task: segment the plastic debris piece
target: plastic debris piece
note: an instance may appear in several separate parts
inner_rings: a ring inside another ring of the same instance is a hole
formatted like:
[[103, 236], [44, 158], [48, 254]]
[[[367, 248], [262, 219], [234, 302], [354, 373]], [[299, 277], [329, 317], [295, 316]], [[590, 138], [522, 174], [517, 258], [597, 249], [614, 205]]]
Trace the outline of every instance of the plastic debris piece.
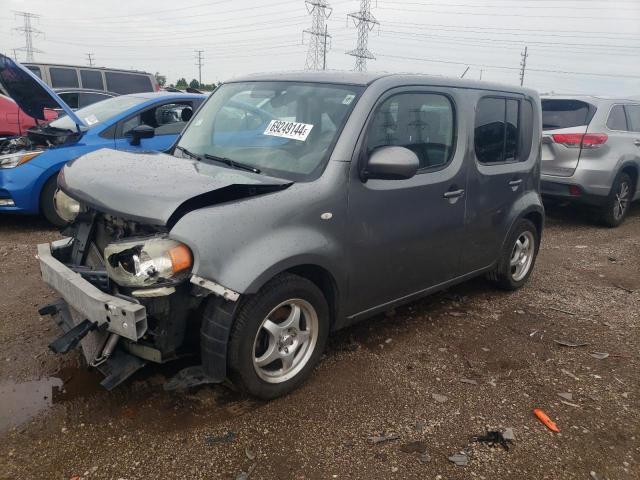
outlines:
[[603, 352], [590, 352], [590, 354], [592, 357], [597, 359], [600, 360], [607, 359], [605, 358], [609, 357], [609, 353]]
[[459, 380], [463, 383], [474, 385], [477, 385], [478, 383], [477, 381], [472, 379], [463, 378]]
[[569, 406], [576, 408], [580, 408], [580, 405], [566, 401], [567, 400], [561, 400], [561, 404], [562, 403]]
[[444, 395], [435, 393], [434, 394], [433, 392], [432, 397], [436, 402], [443, 403], [447, 401], [448, 399], [448, 397]]
[[548, 428], [553, 431], [559, 434], [560, 430], [554, 422], [547, 416], [545, 412], [538, 408], [537, 408], [533, 410], [533, 412], [538, 419]]
[[571, 393], [565, 392], [561, 392], [556, 394], [558, 395], [558, 396], [566, 400], [571, 401], [573, 400], [573, 396]]
[[225, 443], [231, 443], [236, 437], [236, 433], [229, 431], [220, 436], [208, 435], [205, 436], [205, 444], [209, 446], [216, 444]]
[[575, 380], [580, 380], [579, 377], [578, 377], [569, 371], [565, 369], [561, 369], [561, 372], [566, 375], [574, 379]]
[[449, 460], [458, 466], [466, 466], [468, 463], [468, 458], [466, 454], [464, 453], [459, 453], [448, 457]]
[[487, 443], [492, 446], [501, 445], [505, 450], [509, 450], [508, 441], [504, 437], [502, 432], [498, 431], [489, 431], [484, 435], [474, 437], [474, 441], [483, 443]]
[[383, 433], [384, 434], [382, 434], [378, 436], [369, 436], [368, 439], [370, 443], [375, 444], [384, 443], [384, 442], [396, 440], [400, 438], [399, 435], [395, 434], [391, 434], [387, 435]]
[[502, 435], [504, 439], [511, 442], [515, 440], [515, 436], [513, 428], [506, 428]]
[[577, 341], [573, 341], [562, 339], [554, 339], [554, 342], [562, 346], [570, 347], [572, 348], [584, 346], [586, 346], [589, 344], [586, 342]]

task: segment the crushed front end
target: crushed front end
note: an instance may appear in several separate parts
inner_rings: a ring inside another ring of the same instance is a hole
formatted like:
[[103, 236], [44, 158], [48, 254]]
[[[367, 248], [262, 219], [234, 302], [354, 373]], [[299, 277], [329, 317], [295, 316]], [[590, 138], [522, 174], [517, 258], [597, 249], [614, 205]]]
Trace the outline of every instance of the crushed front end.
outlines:
[[65, 232], [70, 237], [48, 244], [37, 245], [42, 278], [63, 298], [40, 309], [42, 315], [50, 314], [63, 331], [63, 335], [50, 344], [50, 348], [57, 353], [65, 353], [80, 344], [88, 364], [100, 370], [106, 377], [101, 384], [108, 389], [115, 387], [148, 362], [163, 363], [185, 354], [197, 353], [198, 313], [204, 298], [212, 292], [191, 282], [192, 253], [187, 246], [170, 238], [164, 227], [145, 225], [81, 207], [59, 190], [56, 201], [59, 212], [75, 218]]

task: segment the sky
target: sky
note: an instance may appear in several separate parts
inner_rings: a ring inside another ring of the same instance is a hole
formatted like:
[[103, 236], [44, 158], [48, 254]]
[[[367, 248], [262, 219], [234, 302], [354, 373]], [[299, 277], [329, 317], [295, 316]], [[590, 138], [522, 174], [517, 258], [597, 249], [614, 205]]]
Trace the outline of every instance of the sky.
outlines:
[[[367, 62], [367, 71], [424, 73], [458, 77], [469, 67], [466, 77], [512, 84], [519, 83], [521, 55], [526, 45], [528, 53], [524, 84], [543, 92], [612, 95], [619, 96], [640, 95], [640, 0], [377, 0], [371, 0], [371, 12], [378, 22], [369, 33], [368, 47], [376, 58]], [[208, 84], [248, 73], [297, 70], [304, 69], [310, 37], [302, 32], [312, 27], [305, 0], [181, 0], [116, 0], [108, 1], [80, 0], [2, 0], [3, 7], [0, 11], [0, 51], [13, 57], [15, 50], [25, 46], [24, 34], [14, 29], [22, 26], [22, 18], [15, 15], [13, 11], [24, 11], [40, 15], [31, 25], [41, 32], [34, 39], [36, 61], [87, 66], [90, 52], [98, 66], [144, 70], [164, 74], [172, 84], [180, 77], [198, 78], [195, 49], [203, 50], [202, 80]], [[326, 24], [330, 38], [327, 60], [327, 69], [350, 70], [354, 69], [354, 58], [344, 53], [356, 47], [357, 31], [347, 14], [360, 9], [360, 0], [327, 0], [332, 9]], [[25, 61], [25, 52], [17, 51], [18, 61]]]

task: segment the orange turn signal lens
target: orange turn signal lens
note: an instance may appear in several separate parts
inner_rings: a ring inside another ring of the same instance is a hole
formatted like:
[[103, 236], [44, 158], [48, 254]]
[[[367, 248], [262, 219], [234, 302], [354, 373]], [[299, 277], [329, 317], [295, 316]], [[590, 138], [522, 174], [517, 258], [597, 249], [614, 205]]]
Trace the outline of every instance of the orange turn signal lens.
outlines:
[[172, 271], [175, 273], [187, 269], [191, 267], [193, 262], [192, 255], [190, 249], [185, 245], [179, 245], [169, 250], [169, 256], [171, 260], [172, 264]]
[[29, 161], [39, 155], [41, 152], [38, 151], [38, 152], [27, 153], [21, 157], [18, 163], [18, 165], [21, 165]]

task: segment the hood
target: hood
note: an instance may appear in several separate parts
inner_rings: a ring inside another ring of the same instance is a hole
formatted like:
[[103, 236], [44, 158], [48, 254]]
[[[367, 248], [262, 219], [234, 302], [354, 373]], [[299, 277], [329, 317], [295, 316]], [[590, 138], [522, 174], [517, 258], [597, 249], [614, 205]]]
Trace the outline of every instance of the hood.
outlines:
[[170, 228], [185, 214], [195, 209], [284, 189], [291, 185], [290, 181], [229, 168], [206, 162], [183, 158], [161, 153], [134, 153], [101, 149], [78, 158], [65, 166], [58, 178], [59, 186], [73, 198], [106, 213], [152, 225], [165, 225]]
[[79, 130], [81, 126], [88, 126], [81, 120], [76, 115], [72, 110], [54, 91], [32, 72], [7, 56], [0, 54], [0, 86], [18, 105], [27, 115], [40, 120], [47, 120], [43, 109], [62, 109], [74, 122]]

